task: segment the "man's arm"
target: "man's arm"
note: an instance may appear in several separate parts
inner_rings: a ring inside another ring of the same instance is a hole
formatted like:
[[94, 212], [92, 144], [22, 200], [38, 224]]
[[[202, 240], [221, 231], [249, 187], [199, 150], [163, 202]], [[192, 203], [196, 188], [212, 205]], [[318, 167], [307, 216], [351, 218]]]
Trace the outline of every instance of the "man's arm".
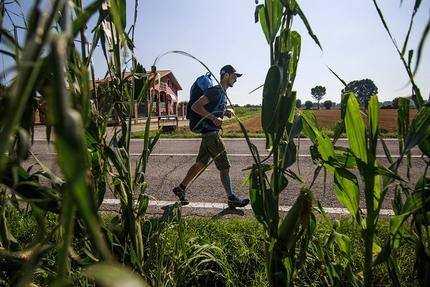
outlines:
[[220, 126], [221, 125], [223, 121], [222, 118], [217, 117], [208, 111], [206, 109], [204, 106], [209, 103], [209, 99], [204, 95], [203, 95], [192, 105], [191, 109], [198, 114], [208, 119], [213, 121], [216, 126]]

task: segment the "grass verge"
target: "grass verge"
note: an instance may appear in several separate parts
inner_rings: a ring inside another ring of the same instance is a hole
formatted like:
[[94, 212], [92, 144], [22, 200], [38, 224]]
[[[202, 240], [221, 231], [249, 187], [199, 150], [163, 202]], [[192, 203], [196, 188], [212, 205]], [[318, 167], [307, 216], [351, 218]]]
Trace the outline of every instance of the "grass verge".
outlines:
[[[189, 261], [188, 268], [183, 274], [187, 281], [187, 286], [268, 286], [267, 279], [265, 272], [263, 242], [261, 226], [255, 219], [234, 218], [230, 219], [218, 218], [188, 218], [182, 221], [178, 221], [173, 218], [150, 218], [144, 223], [143, 236], [149, 239], [154, 236], [158, 237], [156, 247], [148, 245], [144, 248], [153, 248], [153, 258], [147, 279], [153, 287], [161, 280], [172, 280], [170, 272], [163, 273], [172, 267], [172, 263], [181, 253], [190, 252], [187, 258], [200, 258], [199, 262]], [[352, 264], [360, 270], [358, 264], [362, 263], [363, 246], [358, 228], [349, 217], [342, 217], [329, 222], [319, 221], [313, 241], [318, 242], [320, 246], [324, 246], [331, 233], [333, 224], [337, 227], [336, 231], [349, 237], [351, 241]], [[296, 286], [327, 286], [326, 262], [322, 262], [316, 255], [317, 249], [310, 248], [295, 276]], [[37, 232], [37, 225], [31, 212], [21, 212], [11, 208], [8, 212], [11, 223], [11, 232], [21, 245], [20, 250], [31, 244], [33, 238]], [[404, 243], [399, 249], [396, 254], [399, 265], [401, 269], [402, 286], [407, 286], [413, 282], [413, 246]], [[75, 239], [71, 252], [75, 254], [71, 267], [71, 272], [80, 278], [82, 269], [92, 260], [86, 256], [83, 244], [79, 239]], [[35, 273], [33, 282], [39, 286], [48, 286], [50, 277], [55, 267], [51, 265], [55, 260], [41, 262], [41, 268]], [[390, 286], [390, 281], [386, 265], [380, 265], [376, 270], [374, 286]], [[380, 239], [388, 237], [389, 227], [389, 219], [382, 219], [378, 234]], [[56, 225], [57, 216], [48, 214], [46, 216], [46, 226], [50, 229]], [[338, 248], [332, 246], [324, 248], [334, 249], [332, 260], [341, 260], [342, 257]], [[52, 232], [50, 238], [46, 238], [47, 243], [55, 243], [59, 238], [57, 232]], [[102, 221], [109, 222], [114, 215], [105, 214]], [[53, 248], [47, 258], [55, 258], [57, 250]], [[177, 248], [179, 240], [185, 242], [184, 248]], [[339, 274], [347, 282], [345, 273], [341, 270]], [[0, 278], [7, 278], [7, 274], [3, 271]], [[178, 240], [178, 234], [179, 224], [182, 232]], [[214, 274], [226, 274], [230, 276], [214, 276]], [[196, 254], [196, 245], [201, 253]], [[217, 262], [212, 261], [216, 256]]]

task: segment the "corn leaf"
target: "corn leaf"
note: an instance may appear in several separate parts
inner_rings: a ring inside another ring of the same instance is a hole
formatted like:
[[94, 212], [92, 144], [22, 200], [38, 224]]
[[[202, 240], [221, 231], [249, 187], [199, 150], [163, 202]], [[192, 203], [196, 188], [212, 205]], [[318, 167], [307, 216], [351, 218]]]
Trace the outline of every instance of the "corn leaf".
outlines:
[[137, 274], [128, 268], [118, 265], [111, 264], [105, 263], [100, 263], [92, 265], [84, 270], [84, 273], [88, 276], [94, 279], [96, 284], [101, 286], [110, 287], [147, 287], [151, 286]]
[[369, 129], [369, 147], [368, 151], [375, 157], [376, 155], [376, 151], [378, 142], [379, 126], [379, 118], [380, 114], [378, 98], [377, 96], [372, 96], [370, 99], [368, 107], [368, 111], [369, 123], [368, 121]]
[[284, 218], [279, 228], [278, 233], [279, 241], [286, 247], [291, 246], [295, 238], [297, 240], [298, 238], [294, 236], [296, 234], [299, 227], [300, 219], [299, 213], [300, 211], [300, 201], [298, 197], [295, 202]]
[[418, 111], [418, 112], [413, 119], [405, 142], [405, 147], [403, 151], [402, 150], [402, 155], [404, 155], [410, 151], [414, 147], [424, 140], [428, 141], [428, 137], [430, 134], [430, 103], [425, 103]]
[[275, 134], [278, 129], [277, 116], [278, 106], [280, 99], [280, 89], [282, 80], [282, 72], [279, 66], [271, 66], [267, 74], [263, 91], [262, 115], [261, 117], [263, 130], [266, 136], [266, 149], [272, 149]]
[[296, 2], [296, 7], [295, 9], [302, 20], [309, 34], [314, 41], [320, 48], [322, 51], [322, 47], [317, 37], [314, 33], [308, 21], [303, 12], [297, 3]]
[[251, 205], [256, 218], [259, 222], [267, 227], [268, 227], [267, 217], [264, 211], [263, 200], [263, 196], [261, 192], [260, 191], [259, 175], [258, 174], [260, 169], [257, 165], [253, 165], [252, 171], [250, 175], [249, 176], [249, 189]]
[[265, 1], [265, 5], [258, 5], [255, 12], [256, 18], [256, 23], [258, 20], [258, 15], [260, 20], [259, 20], [267, 42], [270, 46], [274, 43], [276, 35], [281, 25], [282, 14], [283, 12], [283, 7], [282, 3], [278, 0], [269, 0]]
[[[347, 100], [347, 107], [344, 120], [345, 122], [346, 130], [351, 151], [353, 152], [354, 156], [358, 159], [363, 163], [367, 163], [367, 150], [366, 131], [364, 123], [361, 114], [358, 102], [354, 94], [351, 93]], [[359, 166], [363, 172], [364, 166]]]
[[359, 211], [359, 205], [360, 193], [359, 188], [358, 181], [355, 175], [347, 170], [342, 168], [337, 168], [334, 176], [334, 180], [336, 195], [338, 199], [348, 210], [351, 214], [357, 221], [357, 222], [361, 222]]

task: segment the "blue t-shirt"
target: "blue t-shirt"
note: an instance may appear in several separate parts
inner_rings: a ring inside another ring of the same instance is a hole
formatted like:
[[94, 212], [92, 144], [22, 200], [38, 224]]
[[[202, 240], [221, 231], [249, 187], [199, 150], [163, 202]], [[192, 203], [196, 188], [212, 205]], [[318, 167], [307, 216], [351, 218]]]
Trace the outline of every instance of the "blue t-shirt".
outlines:
[[[209, 99], [209, 103], [205, 105], [205, 107], [209, 112], [217, 117], [223, 118], [227, 105], [227, 99], [222, 89], [219, 85], [209, 89], [205, 96]], [[214, 131], [221, 129], [222, 126], [217, 126], [210, 120], [208, 120], [206, 125], [202, 132], [203, 133]], [[221, 103], [220, 101], [220, 97], [222, 97]], [[220, 104], [217, 106], [218, 102]]]

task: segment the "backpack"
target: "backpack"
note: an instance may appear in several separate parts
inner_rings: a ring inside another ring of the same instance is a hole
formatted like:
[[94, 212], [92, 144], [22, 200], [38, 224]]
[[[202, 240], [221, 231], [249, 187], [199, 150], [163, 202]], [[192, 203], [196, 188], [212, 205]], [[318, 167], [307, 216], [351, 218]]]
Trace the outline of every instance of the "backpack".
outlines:
[[[213, 87], [213, 85], [210, 72], [198, 77], [191, 87], [190, 92], [190, 99], [187, 106], [187, 114], [186, 118], [189, 119], [189, 127], [192, 132], [197, 133], [201, 133], [202, 129], [206, 126], [206, 118], [194, 112], [191, 108], [192, 106], [201, 96], [206, 94], [209, 89]], [[214, 110], [219, 110], [219, 106], [222, 104], [223, 96], [221, 96], [218, 103], [215, 106]], [[213, 110], [209, 110], [207, 111], [212, 112]]]

